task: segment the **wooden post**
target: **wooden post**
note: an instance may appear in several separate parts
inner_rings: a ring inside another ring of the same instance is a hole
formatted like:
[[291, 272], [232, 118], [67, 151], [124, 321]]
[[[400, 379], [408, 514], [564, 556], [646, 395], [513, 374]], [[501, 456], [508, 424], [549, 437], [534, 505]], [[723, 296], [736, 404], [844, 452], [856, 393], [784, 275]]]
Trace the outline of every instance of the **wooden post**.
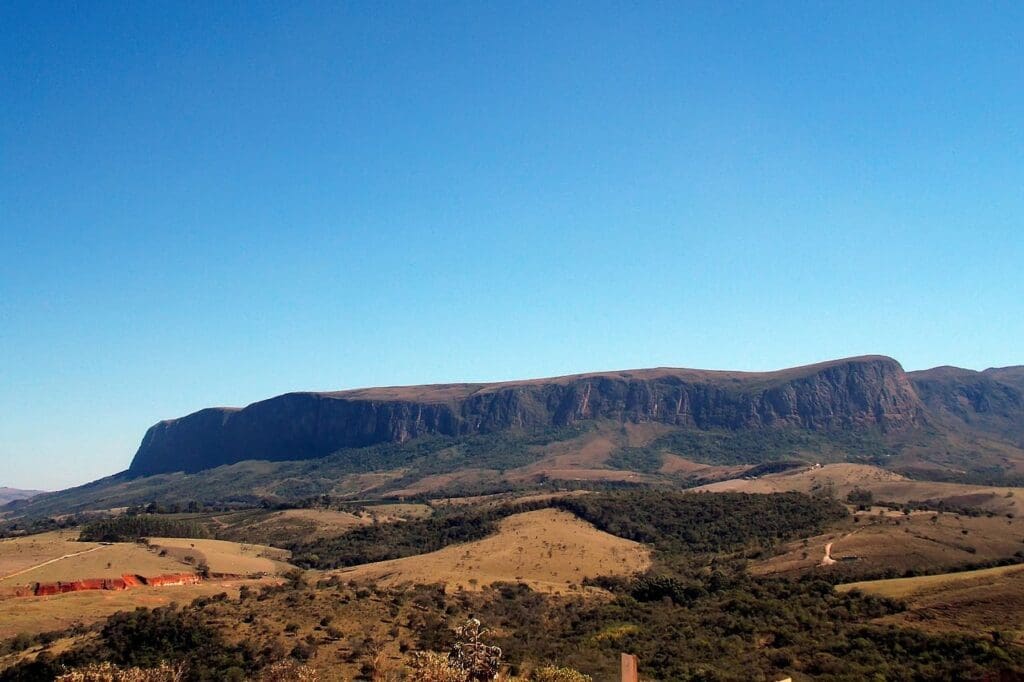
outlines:
[[625, 653], [621, 653], [621, 682], [639, 682], [638, 669], [638, 661], [637, 656]]

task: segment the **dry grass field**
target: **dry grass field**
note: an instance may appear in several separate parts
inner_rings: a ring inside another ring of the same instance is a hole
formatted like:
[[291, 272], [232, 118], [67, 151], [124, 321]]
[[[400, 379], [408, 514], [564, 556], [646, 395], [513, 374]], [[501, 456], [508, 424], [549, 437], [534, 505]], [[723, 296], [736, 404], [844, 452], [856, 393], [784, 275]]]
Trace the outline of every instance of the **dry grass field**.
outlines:
[[650, 551], [643, 545], [606, 534], [568, 513], [550, 508], [511, 516], [503, 521], [497, 534], [478, 541], [449, 547], [428, 554], [359, 566], [337, 572], [344, 579], [375, 581], [391, 585], [405, 583], [443, 583], [451, 589], [475, 589], [499, 581], [524, 582], [536, 590], [549, 592], [568, 591], [584, 578], [602, 575], [624, 575], [645, 569], [650, 563]]
[[240, 532], [255, 538], [267, 538], [263, 544], [270, 544], [271, 540], [279, 538], [286, 541], [300, 537], [306, 538], [329, 537], [339, 535], [354, 527], [370, 523], [372, 518], [347, 512], [323, 509], [290, 509], [254, 514], [249, 511], [212, 516], [211, 520], [216, 524], [218, 533]]
[[904, 600], [908, 606], [907, 611], [880, 619], [882, 623], [913, 627], [935, 632], [948, 631], [970, 634], [995, 634], [1024, 645], [1024, 566], [1017, 565], [965, 572], [919, 577], [840, 584], [837, 589], [845, 591], [856, 589], [865, 592]]
[[386, 492], [388, 498], [395, 498], [414, 497], [420, 495], [427, 495], [454, 485], [459, 484], [470, 486], [496, 483], [501, 480], [498, 472], [490, 469], [465, 468], [457, 472], [430, 475], [426, 476], [403, 488]]
[[753, 493], [800, 492], [809, 494], [823, 491], [827, 488], [833, 489], [837, 496], [843, 497], [850, 490], [857, 487], [874, 489], [881, 483], [904, 482], [908, 480], [898, 474], [874, 466], [848, 463], [838, 463], [821, 466], [797, 469], [775, 474], [771, 474], [752, 479], [738, 478], [708, 484], [696, 489], [711, 492], [744, 492]]
[[850, 573], [869, 574], [890, 568], [898, 571], [951, 569], [964, 564], [1012, 557], [1024, 548], [1024, 520], [1002, 516], [969, 517], [949, 513], [915, 512], [908, 515], [875, 507], [871, 511], [855, 513], [856, 523], [848, 522], [841, 528], [829, 533], [789, 543], [783, 547], [780, 555], [752, 564], [751, 571], [756, 574], [792, 574], [808, 570], [822, 564], [826, 545], [831, 544], [832, 569]]
[[849, 492], [856, 488], [868, 489], [872, 492], [876, 501], [906, 503], [914, 501], [936, 503], [943, 500], [949, 506], [978, 508], [998, 514], [1021, 514], [1020, 504], [1024, 499], [1024, 488], [983, 486], [911, 480], [889, 471], [869, 465], [839, 463], [763, 476], [755, 479], [733, 479], [705, 485], [697, 489], [714, 492], [738, 492], [767, 493], [793, 491], [811, 494], [833, 492], [838, 499], [844, 499]]
[[[180, 561], [191, 564], [206, 563], [212, 573], [216, 573], [246, 576], [283, 573], [293, 567], [286, 562], [290, 557], [289, 551], [267, 546], [208, 539], [174, 538], [161, 538], [155, 537], [150, 539], [150, 544], [161, 551], [166, 551], [168, 557], [174, 557]], [[192, 557], [192, 561], [188, 561], [187, 557]]]
[[416, 503], [389, 503], [366, 507], [364, 512], [368, 517], [368, 521], [375, 519], [381, 522], [391, 522], [425, 518], [433, 515], [433, 507], [428, 504]]
[[465, 506], [478, 506], [482, 508], [491, 508], [511, 504], [523, 504], [531, 502], [539, 502], [591, 494], [589, 490], [576, 490], [546, 493], [518, 493], [514, 492], [475, 496], [447, 498], [441, 498], [429, 501], [432, 507], [439, 508], [450, 506], [456, 507]]
[[540, 479], [590, 481], [655, 481], [655, 477], [611, 468], [608, 463], [609, 458], [621, 447], [640, 447], [648, 444], [656, 438], [671, 430], [667, 425], [654, 423], [632, 424], [620, 424], [600, 423], [595, 429], [570, 440], [556, 442], [542, 449], [542, 455], [539, 460], [526, 466], [510, 470], [504, 475], [504, 480], [514, 483], [532, 482]]
[[13, 588], [38, 582], [71, 581], [92, 578], [116, 578], [126, 573], [150, 576], [187, 571], [189, 567], [170, 556], [160, 556], [157, 552], [135, 543], [100, 544], [73, 541], [78, 532], [55, 532], [0, 541], [0, 564], [3, 568], [0, 589]]
[[80, 543], [75, 541], [79, 534], [77, 530], [66, 530], [39, 534], [23, 537], [0, 539], [0, 580], [11, 574], [62, 556], [100, 547], [99, 543]]
[[915, 599], [925, 595], [964, 589], [980, 585], [990, 586], [1010, 580], [1024, 579], [1024, 565], [1011, 565], [984, 569], [905, 578], [863, 581], [838, 585], [836, 589], [840, 591], [858, 590], [879, 596], [901, 599]]

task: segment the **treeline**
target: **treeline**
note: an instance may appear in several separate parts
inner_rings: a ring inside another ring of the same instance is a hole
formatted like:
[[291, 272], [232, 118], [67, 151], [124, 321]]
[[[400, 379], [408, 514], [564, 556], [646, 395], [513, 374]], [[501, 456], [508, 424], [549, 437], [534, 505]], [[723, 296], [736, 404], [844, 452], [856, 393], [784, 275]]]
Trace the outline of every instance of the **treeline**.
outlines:
[[730, 551], [750, 546], [765, 546], [803, 536], [815, 534], [828, 525], [848, 515], [843, 505], [829, 498], [814, 498], [798, 493], [758, 494], [732, 493], [688, 493], [683, 491], [646, 489], [627, 492], [580, 496], [555, 500], [551, 503], [590, 522], [600, 529], [617, 536], [653, 545], [661, 552], [674, 553], [680, 552], [703, 553]]
[[211, 538], [209, 530], [201, 523], [192, 520], [171, 518], [149, 514], [126, 515], [127, 514], [91, 522], [82, 527], [79, 540], [83, 541], [102, 542], [128, 542], [148, 537]]

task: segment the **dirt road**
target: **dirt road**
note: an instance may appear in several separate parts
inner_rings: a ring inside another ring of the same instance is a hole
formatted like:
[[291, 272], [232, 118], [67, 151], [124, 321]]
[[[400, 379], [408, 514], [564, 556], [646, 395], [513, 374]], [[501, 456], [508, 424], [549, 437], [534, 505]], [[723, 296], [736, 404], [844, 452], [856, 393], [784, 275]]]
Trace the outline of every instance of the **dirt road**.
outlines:
[[21, 570], [5, 576], [0, 577], [0, 580], [5, 580], [37, 569], [57, 562], [66, 559], [75, 557], [102, 549], [105, 545], [101, 545], [83, 551], [64, 555]]

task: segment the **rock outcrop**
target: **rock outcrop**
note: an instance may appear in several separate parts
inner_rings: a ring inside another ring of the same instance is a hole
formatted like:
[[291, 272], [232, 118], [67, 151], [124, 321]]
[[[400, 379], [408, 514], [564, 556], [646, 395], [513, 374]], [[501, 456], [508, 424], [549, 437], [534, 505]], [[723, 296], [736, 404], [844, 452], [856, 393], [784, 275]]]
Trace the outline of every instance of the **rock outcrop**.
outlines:
[[597, 419], [625, 422], [659, 422], [683, 427], [731, 429], [793, 427], [816, 430], [873, 427], [887, 431], [913, 427], [923, 420], [923, 408], [900, 364], [888, 357], [868, 356], [767, 373], [721, 372], [666, 368], [589, 374], [520, 382], [369, 389], [331, 393], [291, 393], [239, 408], [211, 408], [177, 419], [160, 422], [148, 430], [128, 472], [136, 476], [178, 471], [192, 472], [249, 459], [284, 460], [318, 458], [344, 448], [405, 441], [427, 435], [457, 436], [493, 432], [504, 429], [564, 426]]

